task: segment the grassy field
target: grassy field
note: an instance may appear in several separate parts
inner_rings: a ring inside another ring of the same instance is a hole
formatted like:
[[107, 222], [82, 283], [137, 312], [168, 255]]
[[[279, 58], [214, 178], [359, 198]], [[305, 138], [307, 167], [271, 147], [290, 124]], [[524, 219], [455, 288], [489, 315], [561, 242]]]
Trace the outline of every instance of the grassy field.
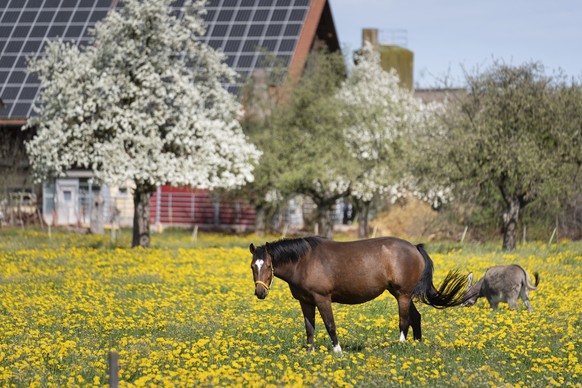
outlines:
[[415, 386], [581, 386], [582, 243], [562, 241], [553, 245], [531, 243], [510, 254], [499, 252], [499, 245], [428, 244], [427, 249], [435, 264], [435, 282], [437, 286], [449, 270], [473, 271], [477, 280], [489, 266], [504, 263], [518, 263], [531, 273], [538, 271], [542, 279], [538, 290], [530, 294], [534, 311], [528, 315], [520, 301], [520, 311], [509, 311], [505, 303], [494, 313], [482, 299], [474, 307], [439, 310], [423, 305], [418, 306], [423, 318], [423, 341], [400, 343], [395, 300], [387, 293], [370, 303], [355, 306], [333, 305], [344, 357], [335, 356], [319, 316], [316, 322], [316, 352], [305, 352], [305, 333], [300, 309], [284, 282], [276, 278], [267, 300], [255, 299], [248, 243], [263, 244], [265, 237], [201, 234], [195, 243], [188, 233], [172, 232], [153, 236], [153, 249], [129, 249], [129, 232], [113, 247], [108, 236], [85, 236], [61, 232], [47, 234], [35, 230], [1, 229], [0, 234], [0, 386], [102, 386], [107, 384], [107, 354], [112, 350], [119, 352], [121, 386]]

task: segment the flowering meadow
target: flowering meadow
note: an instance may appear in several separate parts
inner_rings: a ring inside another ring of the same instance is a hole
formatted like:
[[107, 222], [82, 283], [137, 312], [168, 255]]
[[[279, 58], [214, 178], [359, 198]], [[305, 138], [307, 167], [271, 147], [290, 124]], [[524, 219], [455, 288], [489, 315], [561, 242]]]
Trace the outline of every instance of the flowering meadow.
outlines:
[[117, 351], [120, 359], [120, 386], [339, 386], [582, 386], [581, 352], [582, 280], [582, 242], [561, 241], [550, 247], [542, 243], [522, 246], [512, 253], [499, 252], [498, 245], [426, 245], [435, 265], [435, 284], [439, 284], [449, 270], [472, 271], [478, 280], [490, 265], [517, 263], [530, 273], [539, 272], [541, 280], [538, 290], [529, 293], [534, 312], [527, 313], [521, 301], [519, 311], [510, 311], [506, 303], [493, 312], [483, 298], [474, 307], [439, 310], [417, 303], [423, 322], [423, 341], [399, 342], [398, 321], [395, 299], [387, 293], [372, 302], [355, 306], [333, 305], [343, 357], [334, 354], [319, 315], [316, 321], [316, 351], [306, 353], [305, 332], [300, 308], [283, 281], [276, 278], [269, 296], [263, 301], [255, 299], [248, 244], [264, 244], [265, 237], [203, 234], [194, 243], [188, 233], [171, 232], [153, 236], [152, 249], [129, 249], [129, 232], [113, 247], [108, 236], [91, 236], [62, 232], [48, 234], [35, 230], [0, 229], [0, 386], [107, 386], [108, 352]]

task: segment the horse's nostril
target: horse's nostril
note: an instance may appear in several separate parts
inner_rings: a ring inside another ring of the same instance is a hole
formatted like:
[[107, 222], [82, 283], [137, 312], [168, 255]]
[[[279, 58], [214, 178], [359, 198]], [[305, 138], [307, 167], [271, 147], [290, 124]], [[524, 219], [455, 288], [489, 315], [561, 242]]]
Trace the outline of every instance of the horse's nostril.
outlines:
[[257, 289], [256, 291], [255, 289], [255, 295], [260, 299], [264, 299], [266, 297], [266, 293]]

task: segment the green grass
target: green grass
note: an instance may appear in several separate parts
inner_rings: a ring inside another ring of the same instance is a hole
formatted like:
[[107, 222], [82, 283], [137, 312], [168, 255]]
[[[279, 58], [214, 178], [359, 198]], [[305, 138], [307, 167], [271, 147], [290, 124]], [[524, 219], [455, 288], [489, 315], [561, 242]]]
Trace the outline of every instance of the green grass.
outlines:
[[192, 241], [191, 231], [172, 230], [152, 236], [152, 249], [129, 249], [131, 233], [125, 230], [113, 245], [109, 236], [80, 235], [53, 229], [50, 237], [42, 230], [1, 229], [0, 238], [0, 386], [103, 386], [107, 380], [107, 353], [113, 349], [120, 353], [121, 386], [161, 385], [194, 386], [232, 385], [247, 386], [506, 386], [580, 386], [582, 382], [580, 325], [582, 310], [582, 242], [561, 242], [548, 247], [546, 243], [531, 243], [511, 253], [500, 252], [498, 243], [473, 245], [469, 244], [431, 243], [426, 246], [435, 263], [435, 284], [439, 284], [449, 270], [473, 271], [477, 280], [489, 266], [509, 262], [522, 265], [528, 272], [539, 271], [542, 280], [538, 291], [530, 293], [534, 312], [512, 311], [503, 303], [498, 311], [491, 311], [483, 299], [471, 308], [434, 309], [420, 304], [419, 309], [423, 317], [423, 341], [400, 343], [395, 299], [388, 294], [363, 305], [333, 305], [344, 357], [334, 355], [320, 317], [316, 321], [316, 352], [305, 352], [305, 333], [300, 309], [284, 282], [277, 278], [266, 301], [255, 299], [248, 244], [275, 240], [277, 236], [199, 234], [197, 241]]

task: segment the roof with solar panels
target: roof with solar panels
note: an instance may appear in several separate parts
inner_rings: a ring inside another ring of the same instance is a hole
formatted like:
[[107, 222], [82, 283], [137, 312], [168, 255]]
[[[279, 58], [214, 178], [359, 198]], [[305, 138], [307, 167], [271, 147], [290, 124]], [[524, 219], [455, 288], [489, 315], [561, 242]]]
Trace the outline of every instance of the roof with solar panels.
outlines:
[[[260, 67], [264, 56], [274, 54], [287, 69], [289, 74], [300, 74], [304, 68], [308, 54], [316, 46], [325, 45], [332, 51], [339, 50], [339, 44], [328, 0], [209, 0], [206, 6], [207, 12], [204, 16], [207, 26], [206, 35], [201, 39], [214, 48], [226, 53], [226, 62], [240, 74], [238, 83], [223, 85], [231, 92], [236, 94], [249, 76]], [[34, 115], [33, 107], [40, 85], [38, 79], [27, 71], [27, 58], [42, 55], [47, 41], [58, 39], [71, 41], [80, 46], [90, 44], [89, 30], [118, 4], [118, 0], [5, 0], [0, 6], [0, 125], [22, 125], [27, 118]], [[173, 5], [179, 13], [184, 0], [177, 0]]]

